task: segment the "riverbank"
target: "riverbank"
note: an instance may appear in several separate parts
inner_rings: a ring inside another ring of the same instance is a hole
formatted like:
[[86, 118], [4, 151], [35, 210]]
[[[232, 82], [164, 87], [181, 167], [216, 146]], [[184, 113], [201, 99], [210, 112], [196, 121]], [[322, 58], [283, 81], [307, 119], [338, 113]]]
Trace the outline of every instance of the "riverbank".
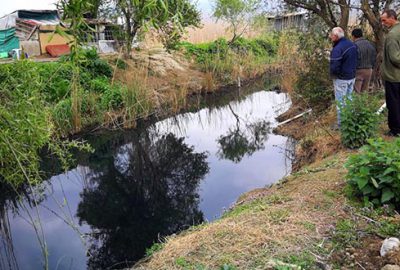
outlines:
[[[72, 135], [83, 134], [90, 131], [124, 129], [135, 128], [138, 120], [144, 120], [150, 117], [163, 117], [175, 114], [181, 110], [188, 109], [188, 97], [203, 95], [217, 91], [223, 86], [243, 84], [247, 80], [263, 75], [267, 71], [275, 68], [274, 62], [276, 50], [276, 40], [262, 39], [249, 40], [241, 39], [230, 47], [223, 38], [214, 42], [196, 45], [187, 43], [176, 53], [168, 53], [164, 50], [144, 50], [132, 52], [132, 59], [124, 60], [119, 55], [100, 57], [95, 50], [84, 50], [79, 52], [79, 59], [73, 63], [68, 57], [63, 57], [56, 62], [48, 63], [36, 63], [29, 60], [16, 61], [15, 63], [0, 65], [0, 97], [1, 101], [0, 112], [2, 118], [0, 134], [3, 139], [0, 143], [1, 158], [3, 162], [0, 173], [2, 179], [17, 186], [24, 182], [41, 183], [38, 152], [45, 147], [62, 161], [64, 169], [69, 167], [71, 155], [67, 152], [73, 148], [88, 149], [87, 145], [67, 140]], [[14, 173], [16, 168], [20, 169], [18, 173]], [[31, 146], [28, 150], [25, 145]]]
[[[340, 143], [340, 134], [328, 128], [335, 120], [335, 111], [333, 107], [326, 114], [299, 119], [280, 129], [281, 133], [290, 134], [299, 140], [297, 148], [297, 164], [294, 172], [271, 187], [259, 189], [243, 195], [232, 209], [226, 212], [222, 218], [214, 222], [192, 228], [180, 234], [167, 237], [163, 243], [155, 245], [148, 253], [148, 257], [134, 267], [134, 269], [350, 269], [379, 269], [387, 264], [399, 264], [399, 253], [394, 253], [386, 257], [380, 257], [379, 252], [382, 241], [385, 237], [399, 237], [400, 217], [395, 211], [365, 207], [347, 196], [345, 163], [348, 157], [355, 152], [343, 148]], [[384, 129], [382, 125], [381, 135]]]

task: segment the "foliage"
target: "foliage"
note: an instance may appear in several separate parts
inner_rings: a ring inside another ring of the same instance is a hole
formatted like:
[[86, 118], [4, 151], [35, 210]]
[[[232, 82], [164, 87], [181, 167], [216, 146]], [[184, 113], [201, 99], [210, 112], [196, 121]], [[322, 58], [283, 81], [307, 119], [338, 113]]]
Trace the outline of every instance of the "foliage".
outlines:
[[256, 18], [260, 10], [261, 0], [215, 0], [215, 4], [213, 12], [213, 16], [218, 20], [222, 20], [226, 22], [231, 26], [228, 27], [232, 30], [233, 34], [231, 41], [232, 42], [243, 35], [243, 34], [249, 27], [252, 22], [253, 18]]
[[161, 250], [164, 246], [164, 244], [162, 243], [154, 243], [151, 247], [146, 249], [146, 257], [150, 257], [151, 256], [155, 253]]
[[294, 99], [301, 102], [306, 103], [306, 105], [312, 107], [317, 110], [322, 110], [328, 108], [331, 103], [333, 102], [334, 98], [332, 87], [332, 82], [329, 76], [329, 62], [325, 54], [324, 50], [327, 44], [323, 37], [321, 36], [311, 34], [307, 34], [299, 37], [299, 44], [301, 44], [301, 53], [303, 60], [306, 65], [306, 69], [299, 71], [299, 76], [296, 83]]
[[339, 105], [340, 109], [341, 127], [340, 127], [342, 143], [349, 148], [359, 148], [367, 142], [367, 139], [374, 137], [377, 131], [380, 117], [376, 112], [379, 107], [378, 100], [367, 94], [357, 94], [352, 96], [352, 99], [345, 99], [343, 103]]
[[0, 139], [0, 179], [4, 179], [8, 182], [16, 186], [26, 181], [36, 182], [40, 179], [39, 170], [39, 161], [38, 151], [51, 141], [52, 131], [52, 126], [49, 120], [49, 112], [44, 106], [40, 91], [43, 83], [38, 74], [37, 68], [29, 62], [22, 61], [16, 63], [16, 68], [1, 67], [2, 71], [2, 79], [0, 83]]
[[332, 237], [332, 241], [336, 248], [340, 249], [344, 249], [351, 246], [356, 246], [359, 244], [359, 240], [357, 232], [357, 228], [356, 224], [353, 220], [349, 219], [341, 219], [337, 221], [334, 233]]
[[132, 44], [138, 33], [143, 32], [150, 28], [159, 29], [163, 34], [165, 43], [168, 45], [174, 44], [183, 31], [183, 28], [192, 25], [197, 25], [200, 21], [200, 15], [193, 4], [188, 0], [175, 0], [171, 1], [163, 0], [145, 0], [141, 1], [135, 0], [114, 0], [118, 14], [121, 14], [125, 25], [125, 57], [129, 57], [131, 52]]
[[68, 152], [71, 147], [76, 147], [80, 148], [85, 146], [73, 141], [60, 142], [55, 133], [54, 125], [52, 121], [51, 112], [45, 101], [43, 89], [48, 83], [41, 76], [40, 72], [42, 68], [41, 65], [27, 61], [19, 61], [11, 65], [1, 65], [0, 98], [0, 169], [0, 180], [4, 180], [16, 188], [23, 183], [35, 184], [41, 181], [41, 174], [39, 169], [40, 161], [39, 151], [46, 147], [52, 151], [49, 151], [59, 157], [64, 167], [68, 166], [71, 157]]
[[[47, 102], [57, 102], [66, 97], [70, 96], [70, 84], [72, 76], [72, 70], [70, 64], [66, 62], [62, 64], [55, 62], [53, 63], [40, 63], [36, 64], [40, 77], [44, 82], [44, 87], [40, 90], [43, 92], [43, 96]], [[9, 66], [10, 69], [14, 67]], [[19, 76], [15, 78], [20, 78]]]
[[122, 108], [123, 106], [122, 88], [117, 86], [111, 88], [109, 88], [105, 91], [101, 97], [101, 105], [103, 109], [108, 110], [117, 110]]
[[196, 8], [194, 4], [187, 0], [183, 1], [178, 1], [168, 1], [168, 9], [170, 14], [182, 14], [183, 16], [179, 18], [175, 15], [172, 17], [173, 23], [168, 22], [160, 25], [158, 32], [162, 42], [164, 46], [168, 49], [177, 49], [180, 41], [185, 30], [184, 29], [188, 27], [199, 27], [201, 23], [201, 16], [199, 12]]
[[66, 29], [57, 26], [56, 31], [60, 35], [68, 37], [68, 35], [73, 37], [69, 44], [71, 52], [68, 57], [71, 62], [71, 68], [72, 72], [71, 85], [72, 116], [73, 128], [75, 132], [79, 132], [81, 128], [81, 102], [80, 98], [82, 89], [82, 85], [80, 83], [80, 71], [79, 69], [82, 57], [81, 50], [86, 30], [89, 28], [84, 17], [85, 13], [90, 11], [91, 4], [85, 0], [60, 0], [57, 4], [58, 9], [62, 15], [61, 19], [64, 25], [70, 26]]
[[365, 204], [371, 203], [378, 206], [385, 204], [391, 204], [398, 208], [400, 204], [400, 139], [390, 142], [386, 142], [381, 139], [370, 140], [367, 145], [361, 148], [360, 154], [351, 155], [346, 164], [348, 170], [347, 179], [353, 195], [358, 196], [363, 198]]
[[72, 130], [72, 113], [71, 109], [72, 105], [72, 102], [70, 98], [68, 98], [60, 101], [55, 105], [52, 111], [52, 114], [53, 120], [57, 129], [60, 134], [68, 134], [69, 131]]
[[348, 26], [350, 10], [351, 8], [350, 3], [344, 0], [338, 0], [334, 1], [326, 0], [311, 0], [313, 1], [305, 0], [284, 0], [285, 4], [286, 4], [290, 7], [299, 8], [307, 10], [319, 16], [329, 28], [331, 28], [338, 26], [342, 27], [346, 31]]
[[103, 77], [111, 78], [113, 74], [113, 71], [111, 66], [104, 60], [100, 59], [100, 58], [96, 50], [97, 49], [91, 48], [93, 49], [83, 50], [81, 51], [80, 62], [80, 67], [87, 72], [88, 72], [94, 77], [105, 76]]

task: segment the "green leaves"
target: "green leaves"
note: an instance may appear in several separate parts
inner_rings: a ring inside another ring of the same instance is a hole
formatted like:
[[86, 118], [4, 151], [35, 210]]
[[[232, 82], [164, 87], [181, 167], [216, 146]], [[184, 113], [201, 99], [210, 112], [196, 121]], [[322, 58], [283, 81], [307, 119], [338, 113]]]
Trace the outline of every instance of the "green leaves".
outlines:
[[255, 18], [259, 18], [258, 17], [261, 13], [260, 6], [262, 2], [261, 0], [215, 0], [215, 5], [213, 9], [213, 16], [218, 20], [222, 20], [226, 22], [230, 25], [229, 27], [233, 33], [233, 37], [231, 41], [232, 42], [237, 38], [241, 36], [247, 29]]
[[379, 106], [376, 98], [367, 94], [356, 94], [350, 99], [344, 100], [339, 106], [341, 111], [340, 115], [341, 119], [341, 135], [342, 143], [347, 147], [353, 149], [358, 148], [366, 143], [367, 139], [371, 138], [375, 136], [380, 118], [376, 113], [377, 109]]
[[389, 204], [400, 207], [400, 172], [399, 168], [400, 160], [400, 139], [390, 142], [386, 142], [380, 139], [368, 140], [368, 144], [361, 149], [360, 153], [350, 156], [345, 166], [348, 170], [347, 179], [348, 183], [352, 188], [354, 196], [363, 197], [366, 204], [371, 203], [376, 205]]

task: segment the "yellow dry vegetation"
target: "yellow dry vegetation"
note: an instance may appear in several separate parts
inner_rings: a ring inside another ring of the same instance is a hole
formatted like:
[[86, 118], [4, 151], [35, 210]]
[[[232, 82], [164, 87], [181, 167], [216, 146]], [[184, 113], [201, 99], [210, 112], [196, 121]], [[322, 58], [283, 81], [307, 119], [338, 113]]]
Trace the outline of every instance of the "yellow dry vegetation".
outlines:
[[[214, 41], [219, 38], [224, 38], [230, 40], [233, 36], [232, 30], [229, 30], [229, 25], [221, 21], [217, 22], [211, 20], [203, 21], [201, 26], [197, 28], [188, 28], [187, 33], [184, 40], [194, 44], [205, 43]], [[261, 34], [261, 30], [252, 29], [248, 29], [244, 32], [243, 37], [250, 38], [255, 38]]]

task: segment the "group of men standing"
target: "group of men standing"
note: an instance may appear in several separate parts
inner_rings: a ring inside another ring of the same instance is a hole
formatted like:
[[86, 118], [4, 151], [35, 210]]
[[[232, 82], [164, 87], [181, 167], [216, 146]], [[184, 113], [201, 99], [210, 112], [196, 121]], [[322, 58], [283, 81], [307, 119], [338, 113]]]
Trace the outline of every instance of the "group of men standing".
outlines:
[[[342, 28], [336, 27], [331, 30], [330, 38], [333, 43], [333, 48], [331, 52], [330, 65], [330, 72], [333, 79], [335, 94], [335, 98], [338, 103], [342, 103], [345, 97], [350, 98], [354, 88], [356, 93], [360, 93], [368, 91], [376, 59], [376, 50], [374, 45], [363, 37], [363, 33], [361, 29], [353, 29], [352, 34], [353, 42], [345, 38], [345, 34]], [[386, 38], [384, 46], [383, 62], [381, 67], [382, 77], [384, 82], [386, 102], [388, 110], [388, 122], [389, 130], [388, 135], [393, 136], [400, 136], [400, 25], [397, 19], [397, 13], [393, 10], [386, 10], [381, 16], [381, 22], [383, 26], [388, 28], [389, 32]], [[338, 119], [338, 126], [340, 129], [340, 106], [337, 107]]]

